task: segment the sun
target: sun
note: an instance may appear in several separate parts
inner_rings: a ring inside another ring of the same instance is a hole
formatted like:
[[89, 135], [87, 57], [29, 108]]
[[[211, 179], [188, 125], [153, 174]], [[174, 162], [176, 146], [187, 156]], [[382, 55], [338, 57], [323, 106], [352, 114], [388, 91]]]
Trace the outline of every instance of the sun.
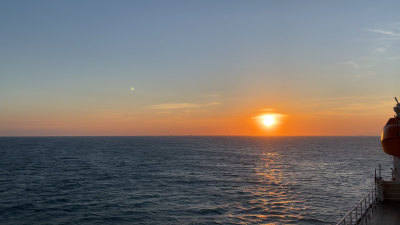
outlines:
[[276, 122], [274, 116], [270, 115], [263, 115], [262, 118], [262, 122], [265, 126], [269, 126], [268, 127], [273, 125]]

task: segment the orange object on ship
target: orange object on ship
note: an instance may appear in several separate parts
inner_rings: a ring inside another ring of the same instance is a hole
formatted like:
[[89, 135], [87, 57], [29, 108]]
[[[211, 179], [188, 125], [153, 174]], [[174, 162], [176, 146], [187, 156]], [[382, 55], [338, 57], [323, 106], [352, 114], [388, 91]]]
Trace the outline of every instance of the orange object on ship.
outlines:
[[400, 105], [396, 98], [397, 103], [396, 107], [393, 108], [397, 115], [393, 118], [390, 118], [386, 125], [384, 126], [383, 131], [381, 137], [381, 144], [384, 152], [390, 155], [395, 156], [400, 158]]

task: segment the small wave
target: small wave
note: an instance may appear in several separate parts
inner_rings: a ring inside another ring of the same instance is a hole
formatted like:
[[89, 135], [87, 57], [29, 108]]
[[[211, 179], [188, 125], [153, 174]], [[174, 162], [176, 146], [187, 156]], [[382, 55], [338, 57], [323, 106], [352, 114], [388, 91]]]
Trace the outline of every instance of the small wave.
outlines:
[[225, 213], [227, 211], [223, 208], [204, 208], [200, 209], [192, 209], [187, 211], [198, 215], [200, 215], [205, 216], [205, 215], [209, 216], [214, 215], [221, 215]]
[[9, 212], [13, 212], [19, 210], [25, 210], [32, 209], [36, 206], [35, 205], [30, 203], [25, 203], [27, 204], [22, 204], [16, 205], [6, 208], [5, 209], [0, 211], [0, 214]]
[[213, 209], [203, 209], [199, 210], [199, 214], [204, 215], [220, 215], [224, 214], [226, 210], [225, 210], [221, 208], [217, 208]]
[[134, 206], [139, 208], [143, 208], [153, 203], [154, 202], [148, 201], [144, 201], [136, 203], [135, 202]]
[[299, 219], [299, 222], [305, 222], [315, 224], [327, 224], [327, 221], [319, 220], [320, 219], [306, 218], [303, 218]]

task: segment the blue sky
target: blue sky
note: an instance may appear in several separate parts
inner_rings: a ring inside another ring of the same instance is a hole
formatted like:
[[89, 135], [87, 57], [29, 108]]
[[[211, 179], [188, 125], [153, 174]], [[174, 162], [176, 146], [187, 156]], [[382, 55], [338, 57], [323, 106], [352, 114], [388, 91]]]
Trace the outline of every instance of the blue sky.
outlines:
[[[136, 124], [156, 118], [174, 121], [179, 120], [179, 116], [162, 116], [170, 113], [187, 117], [194, 121], [212, 122], [210, 118], [240, 117], [251, 113], [243, 109], [276, 108], [287, 113], [339, 111], [344, 114], [354, 116], [360, 112], [341, 110], [358, 104], [370, 116], [379, 114], [388, 107], [389, 115], [393, 95], [399, 94], [400, 28], [400, 3], [394, 1], [153, 1], [0, 1], [0, 135], [47, 135], [54, 132], [60, 135], [75, 134], [91, 134], [90, 129], [74, 133], [74, 126], [63, 125], [60, 121], [67, 121], [72, 124], [88, 120], [84, 115], [93, 118], [99, 115], [113, 115], [127, 123]], [[105, 128], [98, 134], [130, 134], [134, 135], [171, 134], [181, 134], [187, 131], [187, 125], [172, 131], [165, 128], [165, 121], [156, 120], [151, 125], [155, 130], [140, 131], [145, 125], [134, 125], [124, 130], [112, 129], [108, 132]], [[60, 125], [60, 130], [41, 126], [50, 122]], [[208, 133], [206, 126], [199, 133], [204, 134]], [[113, 124], [108, 116], [101, 118]], [[135, 87], [135, 92], [130, 91], [130, 87]], [[84, 129], [77, 125], [75, 130]]]

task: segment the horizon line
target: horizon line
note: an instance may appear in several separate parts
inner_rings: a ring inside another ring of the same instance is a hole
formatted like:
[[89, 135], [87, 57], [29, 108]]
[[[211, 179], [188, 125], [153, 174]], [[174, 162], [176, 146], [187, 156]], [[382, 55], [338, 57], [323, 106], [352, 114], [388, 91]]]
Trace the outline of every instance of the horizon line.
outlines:
[[7, 138], [30, 137], [34, 138], [35, 137], [380, 137], [380, 135], [326, 135], [26, 135], [4, 136], [0, 135], [0, 138]]

